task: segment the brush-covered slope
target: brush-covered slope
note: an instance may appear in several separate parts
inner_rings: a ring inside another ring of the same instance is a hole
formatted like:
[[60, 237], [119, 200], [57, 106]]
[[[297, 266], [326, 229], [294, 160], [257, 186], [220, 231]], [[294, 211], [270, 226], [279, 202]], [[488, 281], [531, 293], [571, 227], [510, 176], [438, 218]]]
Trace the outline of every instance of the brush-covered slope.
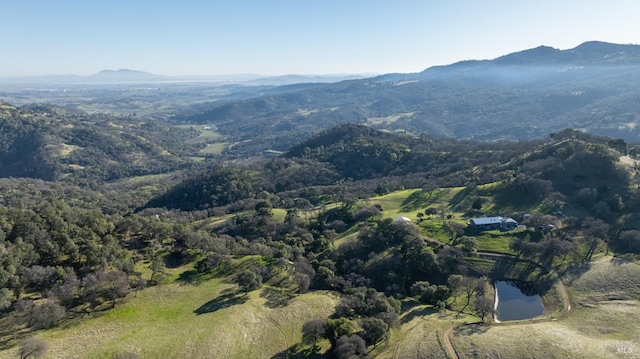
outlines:
[[194, 135], [187, 130], [173, 129], [154, 123], [146, 123], [140, 120], [74, 113], [57, 107], [45, 105], [30, 105], [18, 108], [3, 102], [0, 105], [0, 177], [25, 177], [52, 180], [67, 178], [78, 181], [109, 180], [139, 175], [162, 173], [179, 168], [184, 162], [179, 156], [184, 149], [183, 141]]

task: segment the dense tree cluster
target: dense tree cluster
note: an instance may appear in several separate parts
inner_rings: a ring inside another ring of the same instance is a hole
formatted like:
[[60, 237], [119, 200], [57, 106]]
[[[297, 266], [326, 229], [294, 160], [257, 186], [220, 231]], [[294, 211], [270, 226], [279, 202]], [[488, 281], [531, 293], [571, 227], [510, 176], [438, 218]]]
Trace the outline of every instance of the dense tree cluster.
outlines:
[[[139, 275], [134, 269], [135, 255], [126, 249], [126, 238], [121, 235], [125, 222], [121, 218], [107, 216], [97, 211], [86, 211], [71, 207], [63, 202], [50, 200], [28, 208], [12, 208], [0, 207], [0, 302], [1, 309], [14, 309], [14, 313], [32, 328], [46, 328], [55, 325], [67, 316], [67, 311], [91, 310], [103, 304], [115, 305], [117, 299], [124, 298], [132, 288], [140, 284]], [[38, 302], [21, 294], [31, 292], [37, 292], [44, 299]]]

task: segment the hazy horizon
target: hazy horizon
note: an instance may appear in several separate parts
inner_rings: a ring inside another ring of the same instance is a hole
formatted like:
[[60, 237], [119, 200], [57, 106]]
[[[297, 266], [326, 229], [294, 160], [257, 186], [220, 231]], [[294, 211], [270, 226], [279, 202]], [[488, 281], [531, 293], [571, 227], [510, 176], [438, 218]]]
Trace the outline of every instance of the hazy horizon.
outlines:
[[266, 76], [406, 73], [419, 72], [432, 66], [452, 64], [458, 61], [492, 59], [506, 54], [544, 45], [568, 50], [586, 41], [602, 41], [621, 44], [640, 43], [640, 24], [635, 18], [640, 9], [640, 3], [632, 1], [608, 1], [582, 0], [519, 2], [458, 0], [449, 2], [409, 0], [391, 2], [378, 0], [328, 1], [319, 2], [286, 0], [275, 2], [252, 0], [225, 2], [124, 1], [94, 2], [63, 0], [52, 2], [26, 0], [3, 3], [4, 18], [0, 30], [9, 36], [3, 37], [3, 55], [0, 59], [0, 78], [72, 75], [91, 75], [107, 69], [128, 69], [168, 76], [216, 76], [246, 74]]

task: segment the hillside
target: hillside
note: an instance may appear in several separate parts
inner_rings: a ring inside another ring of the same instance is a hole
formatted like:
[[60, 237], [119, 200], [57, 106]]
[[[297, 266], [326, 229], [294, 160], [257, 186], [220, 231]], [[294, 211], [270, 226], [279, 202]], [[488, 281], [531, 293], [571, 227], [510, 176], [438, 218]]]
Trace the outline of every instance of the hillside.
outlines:
[[0, 113], [0, 177], [25, 177], [41, 179], [49, 181], [65, 179], [75, 183], [97, 181], [111, 181], [127, 177], [164, 173], [183, 167], [186, 163], [182, 156], [190, 149], [183, 142], [195, 135], [193, 130], [183, 129], [171, 129], [162, 125], [131, 118], [123, 118], [74, 112], [50, 105], [28, 105], [18, 108], [1, 102]]
[[490, 143], [449, 140], [393, 134], [379, 131], [360, 125], [342, 125], [322, 132], [294, 146], [282, 158], [244, 168], [215, 167], [195, 173], [183, 182], [143, 206], [186, 210], [233, 211], [252, 207], [256, 202], [267, 198], [275, 206], [292, 206], [292, 198], [304, 197], [308, 205], [320, 205], [325, 201], [339, 201], [348, 198], [365, 198], [406, 187], [423, 188], [428, 192], [438, 188], [466, 186], [472, 188], [497, 183], [502, 185], [490, 195], [498, 207], [517, 208], [537, 207], [544, 203], [548, 211], [565, 211], [579, 215], [587, 214], [608, 221], [623, 217], [639, 206], [631, 188], [636, 185], [635, 168], [620, 161], [628, 153], [637, 154], [638, 148], [630, 145], [620, 139], [594, 136], [574, 130], [565, 130], [552, 134], [547, 141], [521, 141], [517, 143]]
[[292, 93], [266, 96], [253, 99], [212, 104], [198, 107], [199, 114], [179, 117], [180, 122], [215, 123], [222, 133], [241, 140], [253, 140], [233, 148], [239, 157], [269, 148], [283, 150], [314, 133], [344, 123], [365, 123], [375, 128], [405, 131], [442, 138], [472, 139], [486, 141], [540, 138], [569, 127], [600, 135], [623, 138], [628, 141], [640, 141], [635, 129], [638, 120], [633, 105], [639, 97], [640, 63], [640, 46], [589, 42], [568, 50], [559, 50], [548, 47], [541, 47], [503, 56], [493, 60], [465, 61], [446, 66], [433, 67], [417, 74], [390, 74], [368, 79], [346, 81]]

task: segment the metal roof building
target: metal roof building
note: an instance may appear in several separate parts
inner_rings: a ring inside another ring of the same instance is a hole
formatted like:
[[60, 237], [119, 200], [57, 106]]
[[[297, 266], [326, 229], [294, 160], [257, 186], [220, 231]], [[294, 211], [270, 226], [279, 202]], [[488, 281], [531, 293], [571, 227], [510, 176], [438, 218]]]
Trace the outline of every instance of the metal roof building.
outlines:
[[468, 224], [471, 227], [482, 230], [489, 230], [493, 229], [512, 230], [518, 227], [518, 223], [510, 217], [503, 217], [497, 216], [495, 217], [490, 217], [476, 218], [469, 220]]

